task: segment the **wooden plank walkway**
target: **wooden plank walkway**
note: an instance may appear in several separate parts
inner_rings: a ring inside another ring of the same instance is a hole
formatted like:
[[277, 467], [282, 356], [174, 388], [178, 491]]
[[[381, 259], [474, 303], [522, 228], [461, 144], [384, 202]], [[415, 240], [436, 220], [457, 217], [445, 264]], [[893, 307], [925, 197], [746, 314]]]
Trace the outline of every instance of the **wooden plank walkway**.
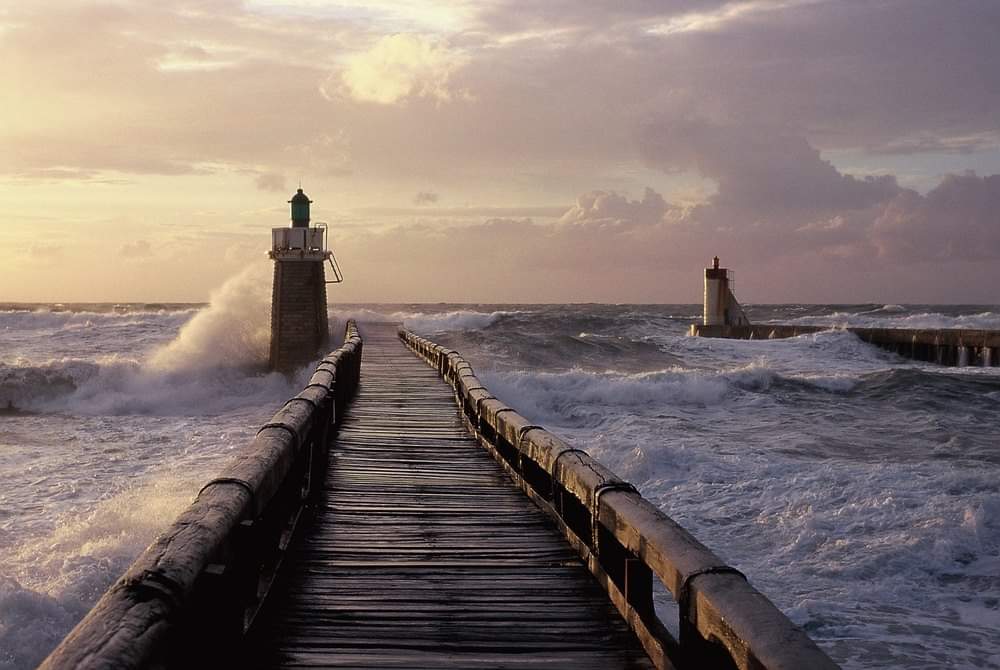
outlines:
[[247, 664], [253, 667], [458, 668], [652, 668], [641, 647], [580, 560], [545, 515], [516, 488], [489, 454], [471, 437], [462, 422], [449, 387], [398, 340], [394, 325], [370, 324], [362, 328], [364, 350], [360, 389], [332, 446], [321, 506], [311, 524], [291, 548], [270, 597], [248, 636]]

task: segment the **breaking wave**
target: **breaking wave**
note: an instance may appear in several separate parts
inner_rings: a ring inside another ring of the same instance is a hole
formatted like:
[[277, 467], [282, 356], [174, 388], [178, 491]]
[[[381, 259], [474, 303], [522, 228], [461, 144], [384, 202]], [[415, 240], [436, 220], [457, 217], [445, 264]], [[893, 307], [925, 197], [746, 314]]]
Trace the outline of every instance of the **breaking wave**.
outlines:
[[923, 329], [982, 329], [993, 330], [1000, 329], [1000, 312], [984, 311], [979, 313], [950, 315], [937, 312], [922, 312], [906, 314], [906, 309], [897, 305], [887, 305], [874, 310], [862, 312], [851, 312], [839, 311], [828, 314], [803, 316], [783, 321], [793, 324], [848, 327]]
[[630, 374], [616, 372], [598, 372], [575, 369], [564, 372], [484, 371], [478, 375], [493, 393], [514, 407], [523, 408], [533, 420], [548, 421], [563, 425], [577, 425], [580, 420], [602, 416], [605, 411], [655, 413], [665, 407], [689, 407], [693, 409], [726, 405], [747, 394], [765, 394], [772, 390], [841, 393], [853, 390], [859, 383], [859, 379], [846, 375], [813, 375], [785, 376], [761, 361], [749, 365], [718, 371], [678, 368]]
[[515, 311], [496, 311], [486, 312], [474, 310], [453, 310], [441, 312], [400, 310], [379, 310], [366, 307], [348, 306], [339, 306], [330, 310], [331, 321], [339, 324], [353, 318], [359, 322], [385, 322], [398, 323], [406, 328], [423, 335], [428, 335], [454, 331], [458, 332], [465, 331], [484, 330], [505, 318], [520, 313]]
[[[267, 276], [255, 268], [232, 278], [213, 294], [210, 305], [194, 314], [171, 315], [180, 323], [156, 322], [155, 329], [178, 332], [174, 339], [144, 355], [102, 355], [92, 360], [64, 359], [35, 363], [21, 358], [12, 364], [0, 363], [0, 409], [39, 412], [63, 412], [88, 415], [211, 415], [261, 403], [274, 402], [294, 393], [308, 371], [303, 368], [293, 380], [265, 370], [270, 340]], [[82, 313], [58, 313], [62, 329], [74, 319], [89, 319], [90, 315]], [[100, 315], [104, 318], [127, 319], [135, 316]]]
[[96, 602], [109, 585], [122, 575], [134, 559], [190, 501], [196, 486], [189, 476], [162, 474], [154, 480], [125, 489], [81, 517], [71, 519], [49, 532], [22, 543], [4, 556], [4, 574], [0, 574], [0, 668], [29, 668], [37, 666]]

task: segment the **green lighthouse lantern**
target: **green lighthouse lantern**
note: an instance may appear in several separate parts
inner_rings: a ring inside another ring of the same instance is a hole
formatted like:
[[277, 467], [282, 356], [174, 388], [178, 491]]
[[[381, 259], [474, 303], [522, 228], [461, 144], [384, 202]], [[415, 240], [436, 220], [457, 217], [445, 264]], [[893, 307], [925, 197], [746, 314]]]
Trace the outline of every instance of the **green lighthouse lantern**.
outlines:
[[304, 193], [300, 187], [290, 201], [288, 201], [291, 205], [291, 219], [293, 228], [308, 228], [310, 223], [310, 205], [312, 201]]

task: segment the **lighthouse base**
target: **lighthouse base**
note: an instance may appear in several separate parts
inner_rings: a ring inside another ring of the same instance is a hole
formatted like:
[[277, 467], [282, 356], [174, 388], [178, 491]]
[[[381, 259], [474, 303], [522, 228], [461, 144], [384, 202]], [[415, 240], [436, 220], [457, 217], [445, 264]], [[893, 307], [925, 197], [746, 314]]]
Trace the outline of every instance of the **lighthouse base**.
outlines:
[[318, 352], [329, 344], [329, 333], [325, 274], [323, 261], [301, 260], [275, 260], [271, 315], [271, 341], [269, 363], [271, 369], [285, 372], [293, 370], [315, 359]]

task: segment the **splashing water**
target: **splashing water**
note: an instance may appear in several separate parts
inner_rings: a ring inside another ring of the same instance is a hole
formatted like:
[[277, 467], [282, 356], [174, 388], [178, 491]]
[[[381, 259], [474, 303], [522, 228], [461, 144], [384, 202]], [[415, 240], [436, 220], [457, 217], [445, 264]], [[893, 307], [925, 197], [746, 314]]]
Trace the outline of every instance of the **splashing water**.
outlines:
[[153, 355], [150, 362], [153, 367], [162, 370], [173, 370], [210, 367], [260, 367], [266, 363], [270, 336], [270, 277], [260, 267], [252, 266], [225, 282], [211, 297], [209, 308], [196, 314], [181, 330], [176, 339]]

